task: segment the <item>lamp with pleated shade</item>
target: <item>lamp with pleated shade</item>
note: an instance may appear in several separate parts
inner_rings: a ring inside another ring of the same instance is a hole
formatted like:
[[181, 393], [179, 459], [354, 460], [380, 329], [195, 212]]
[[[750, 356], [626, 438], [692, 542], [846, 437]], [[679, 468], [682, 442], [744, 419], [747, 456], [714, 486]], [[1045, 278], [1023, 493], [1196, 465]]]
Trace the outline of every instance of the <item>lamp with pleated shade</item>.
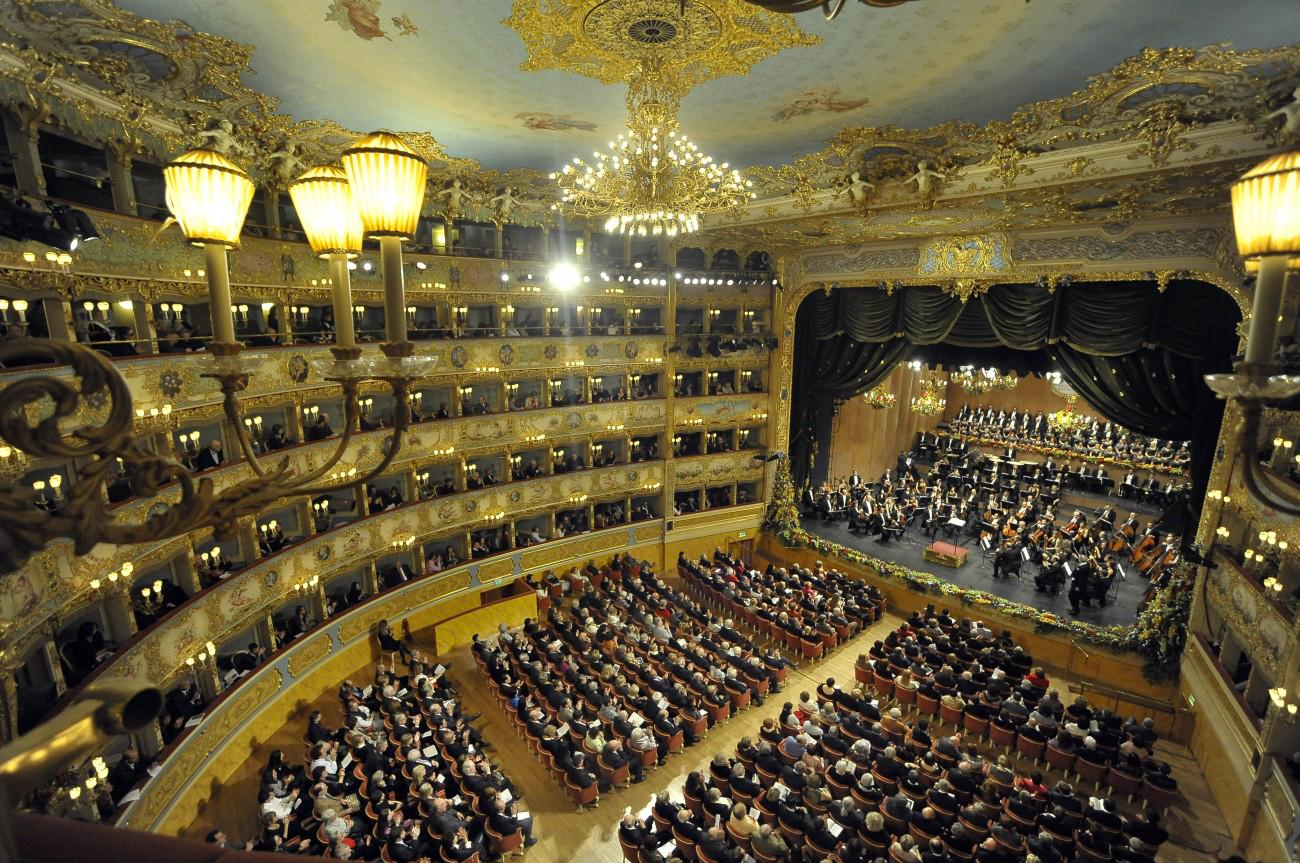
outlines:
[[1234, 225], [1239, 254], [1246, 260], [1258, 260], [1250, 326], [1244, 359], [1251, 364], [1272, 362], [1278, 319], [1289, 259], [1300, 254], [1300, 150], [1272, 156], [1248, 171], [1231, 189]]
[[423, 204], [428, 168], [427, 163], [396, 134], [379, 130], [366, 136], [344, 151], [342, 161], [366, 236], [379, 238], [384, 281], [386, 341], [391, 345], [402, 344], [408, 352], [401, 242], [414, 238]]
[[309, 169], [290, 184], [289, 193], [314, 253], [330, 261], [332, 300], [334, 315], [336, 347], [347, 349], [355, 348], [355, 337], [348, 260], [358, 255], [362, 247], [363, 227], [347, 176], [339, 167], [318, 166]]
[[204, 248], [209, 292], [209, 311], [212, 323], [213, 349], [216, 353], [234, 353], [239, 350], [230, 309], [231, 303], [227, 250], [238, 248], [241, 229], [254, 193], [254, 185], [248, 174], [222, 154], [210, 149], [196, 149], [183, 154], [164, 168], [166, 203], [188, 241]]

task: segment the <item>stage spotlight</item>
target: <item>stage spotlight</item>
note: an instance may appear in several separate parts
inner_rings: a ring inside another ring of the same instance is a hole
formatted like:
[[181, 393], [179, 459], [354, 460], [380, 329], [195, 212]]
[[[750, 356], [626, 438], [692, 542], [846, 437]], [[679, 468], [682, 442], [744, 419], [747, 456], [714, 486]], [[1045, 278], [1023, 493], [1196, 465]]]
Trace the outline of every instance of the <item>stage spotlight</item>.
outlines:
[[46, 205], [60, 230], [75, 235], [82, 242], [88, 242], [99, 239], [100, 235], [90, 218], [83, 210], [48, 201]]
[[548, 276], [552, 285], [562, 291], [572, 290], [579, 283], [580, 275], [575, 267], [568, 263], [561, 263], [551, 268]]

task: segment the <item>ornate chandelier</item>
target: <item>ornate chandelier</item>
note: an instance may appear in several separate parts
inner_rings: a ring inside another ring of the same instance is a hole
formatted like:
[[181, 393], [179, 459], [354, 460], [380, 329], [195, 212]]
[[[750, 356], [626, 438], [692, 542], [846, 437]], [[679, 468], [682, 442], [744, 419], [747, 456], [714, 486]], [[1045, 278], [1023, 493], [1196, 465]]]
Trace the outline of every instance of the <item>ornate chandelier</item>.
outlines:
[[991, 389], [1007, 391], [1014, 389], [1019, 384], [1019, 379], [1015, 374], [1009, 373], [1001, 373], [993, 369], [994, 375], [990, 383]]
[[[342, 387], [345, 419], [339, 443], [323, 464], [305, 473], [294, 473], [287, 458], [270, 465], [258, 456], [238, 399], [259, 364], [235, 337], [227, 254], [237, 247], [255, 185], [246, 173], [223, 154], [206, 148], [187, 152], [164, 168], [167, 203], [187, 242], [204, 248], [213, 339], [207, 348], [213, 359], [205, 375], [217, 380], [224, 397], [223, 411], [254, 477], [217, 494], [210, 479], [195, 480], [176, 458], [153, 452], [135, 425], [130, 388], [120, 372], [101, 354], [81, 344], [45, 339], [16, 339], [0, 344], [0, 362], [19, 356], [38, 356], [69, 368], [76, 385], [63, 376], [35, 375], [13, 383], [5, 391], [6, 410], [0, 414], [0, 438], [29, 458], [77, 459], [84, 465], [60, 509], [50, 512], [32, 505], [30, 489], [0, 478], [0, 574], [15, 571], [52, 539], [73, 537], [77, 554], [86, 554], [98, 543], [133, 544], [182, 535], [199, 528], [212, 528], [219, 539], [235, 535], [238, 520], [286, 497], [322, 495], [359, 485], [383, 472], [397, 454], [411, 417], [407, 394], [413, 381], [432, 372], [435, 358], [414, 356], [414, 345], [407, 340], [401, 241], [413, 236], [424, 196], [427, 163], [396, 135], [376, 131], [342, 153], [342, 168], [312, 168], [292, 184], [289, 191], [314, 252], [331, 261], [336, 342], [323, 376]], [[351, 328], [352, 304], [347, 260], [359, 253], [363, 236], [379, 238], [387, 338], [379, 358], [363, 358]], [[374, 467], [334, 472], [359, 427], [358, 389], [363, 380], [382, 380], [393, 391], [393, 431]], [[140, 524], [119, 523], [109, 510], [106, 490], [117, 462], [126, 467], [137, 495], [155, 495], [173, 481], [180, 487], [180, 498], [154, 511]], [[105, 392], [110, 414], [102, 425], [66, 434], [61, 424], [73, 419], [81, 397]], [[54, 414], [33, 424], [29, 419], [47, 399], [55, 404]]]
[[946, 399], [940, 395], [948, 383], [946, 379], [930, 377], [923, 381], [923, 388], [921, 394], [911, 399], [911, 411], [924, 416], [930, 416], [943, 411], [946, 406]]
[[998, 373], [996, 369], [988, 368], [978, 369], [973, 366], [963, 366], [954, 377], [955, 382], [959, 384], [966, 392], [975, 395], [981, 395], [994, 388], [994, 381]]
[[882, 383], [863, 394], [864, 400], [874, 409], [881, 410], [891, 408], [895, 406], [897, 402], [897, 396]]
[[609, 143], [609, 152], [594, 151], [592, 164], [577, 157], [549, 177], [560, 186], [561, 200], [552, 209], [579, 218], [603, 218], [606, 231], [645, 236], [674, 236], [698, 231], [702, 215], [732, 211], [754, 196], [751, 182], [726, 163], [717, 163], [679, 132], [677, 88], [661, 73], [657, 64], [645, 64], [629, 84], [627, 130]]

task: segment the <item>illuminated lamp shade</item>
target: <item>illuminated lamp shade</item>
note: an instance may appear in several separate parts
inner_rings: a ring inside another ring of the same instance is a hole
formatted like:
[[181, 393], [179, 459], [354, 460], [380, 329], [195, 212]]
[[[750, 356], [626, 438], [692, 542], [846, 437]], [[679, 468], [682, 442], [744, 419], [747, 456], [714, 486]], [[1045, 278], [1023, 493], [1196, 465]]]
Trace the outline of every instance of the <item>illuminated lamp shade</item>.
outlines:
[[423, 202], [428, 168], [427, 163], [398, 136], [390, 132], [378, 131], [364, 137], [343, 152], [342, 163], [367, 237], [388, 236], [408, 240], [414, 237]]
[[1231, 189], [1234, 225], [1239, 254], [1246, 259], [1272, 255], [1300, 255], [1300, 150], [1270, 157], [1247, 172]]
[[196, 149], [182, 155], [167, 165], [164, 171], [167, 206], [179, 224], [186, 239], [194, 245], [216, 244], [234, 249], [239, 247], [240, 232], [254, 193], [255, 185], [246, 173], [222, 154], [206, 149]]
[[314, 253], [323, 258], [333, 254], [343, 254], [355, 258], [362, 248], [363, 226], [356, 209], [347, 176], [340, 168], [329, 166], [318, 166], [309, 169], [289, 185], [289, 193]]

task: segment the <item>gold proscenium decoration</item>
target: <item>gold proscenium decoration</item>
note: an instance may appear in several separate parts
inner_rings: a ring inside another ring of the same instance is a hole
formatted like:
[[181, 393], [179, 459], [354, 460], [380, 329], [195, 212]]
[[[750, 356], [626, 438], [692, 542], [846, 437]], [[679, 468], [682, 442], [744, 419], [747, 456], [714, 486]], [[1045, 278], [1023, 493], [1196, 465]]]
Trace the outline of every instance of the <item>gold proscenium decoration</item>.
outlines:
[[561, 199], [552, 209], [569, 216], [603, 220], [606, 231], [649, 236], [675, 236], [698, 230], [701, 216], [736, 211], [753, 196], [752, 183], [725, 162], [717, 163], [680, 132], [678, 117], [679, 102], [696, 84], [726, 75], [745, 75], [753, 65], [785, 48], [817, 43], [788, 18], [756, 9], [740, 0], [583, 0], [565, 5], [516, 0], [512, 16], [504, 22], [517, 31], [530, 52], [524, 70], [555, 69], [577, 73], [607, 84], [627, 83], [627, 130], [609, 144], [608, 152], [595, 152], [592, 163], [577, 157], [550, 176], [560, 187]]
[[[400, 243], [411, 236], [423, 201], [428, 164], [395, 134], [376, 131], [343, 152], [343, 168], [313, 168], [292, 184], [291, 195], [314, 251], [333, 263], [334, 303], [340, 328], [332, 361], [321, 370], [325, 379], [339, 383], [344, 393], [345, 430], [332, 457], [313, 470], [298, 475], [285, 457], [275, 466], [264, 465], [255, 450], [238, 398], [258, 364], [236, 339], [230, 296], [228, 252], [236, 249], [254, 186], [246, 173], [222, 154], [209, 149], [191, 150], [164, 169], [168, 205], [188, 243], [204, 247], [212, 324], [211, 365], [205, 375], [218, 381], [224, 396], [223, 410], [255, 478], [216, 494], [211, 478], [196, 481], [178, 461], [151, 452], [135, 431], [131, 396], [125, 379], [105, 356], [79, 344], [45, 339], [19, 339], [0, 344], [0, 363], [17, 356], [38, 356], [71, 369], [80, 386], [58, 377], [33, 375], [6, 387], [0, 430], [4, 443], [31, 457], [78, 461], [82, 470], [55, 512], [34, 505], [29, 488], [0, 478], [0, 574], [14, 572], [49, 541], [72, 537], [78, 555], [101, 543], [128, 545], [182, 535], [199, 528], [212, 528], [219, 539], [234, 536], [237, 520], [285, 497], [329, 494], [370, 480], [384, 471], [397, 454], [411, 417], [407, 395], [413, 380], [431, 374], [436, 359], [416, 356], [408, 339]], [[363, 233], [380, 239], [385, 291], [386, 342], [379, 358], [364, 358], [343, 323], [352, 319], [347, 259], [359, 250]], [[358, 389], [364, 380], [385, 381], [394, 396], [393, 432], [377, 465], [359, 475], [334, 473], [359, 426]], [[108, 513], [106, 487], [123, 468], [138, 496], [152, 496], [172, 482], [181, 490], [179, 501], [153, 508], [143, 524], [119, 523]], [[102, 426], [71, 426], [81, 397], [106, 392], [111, 407]]]

